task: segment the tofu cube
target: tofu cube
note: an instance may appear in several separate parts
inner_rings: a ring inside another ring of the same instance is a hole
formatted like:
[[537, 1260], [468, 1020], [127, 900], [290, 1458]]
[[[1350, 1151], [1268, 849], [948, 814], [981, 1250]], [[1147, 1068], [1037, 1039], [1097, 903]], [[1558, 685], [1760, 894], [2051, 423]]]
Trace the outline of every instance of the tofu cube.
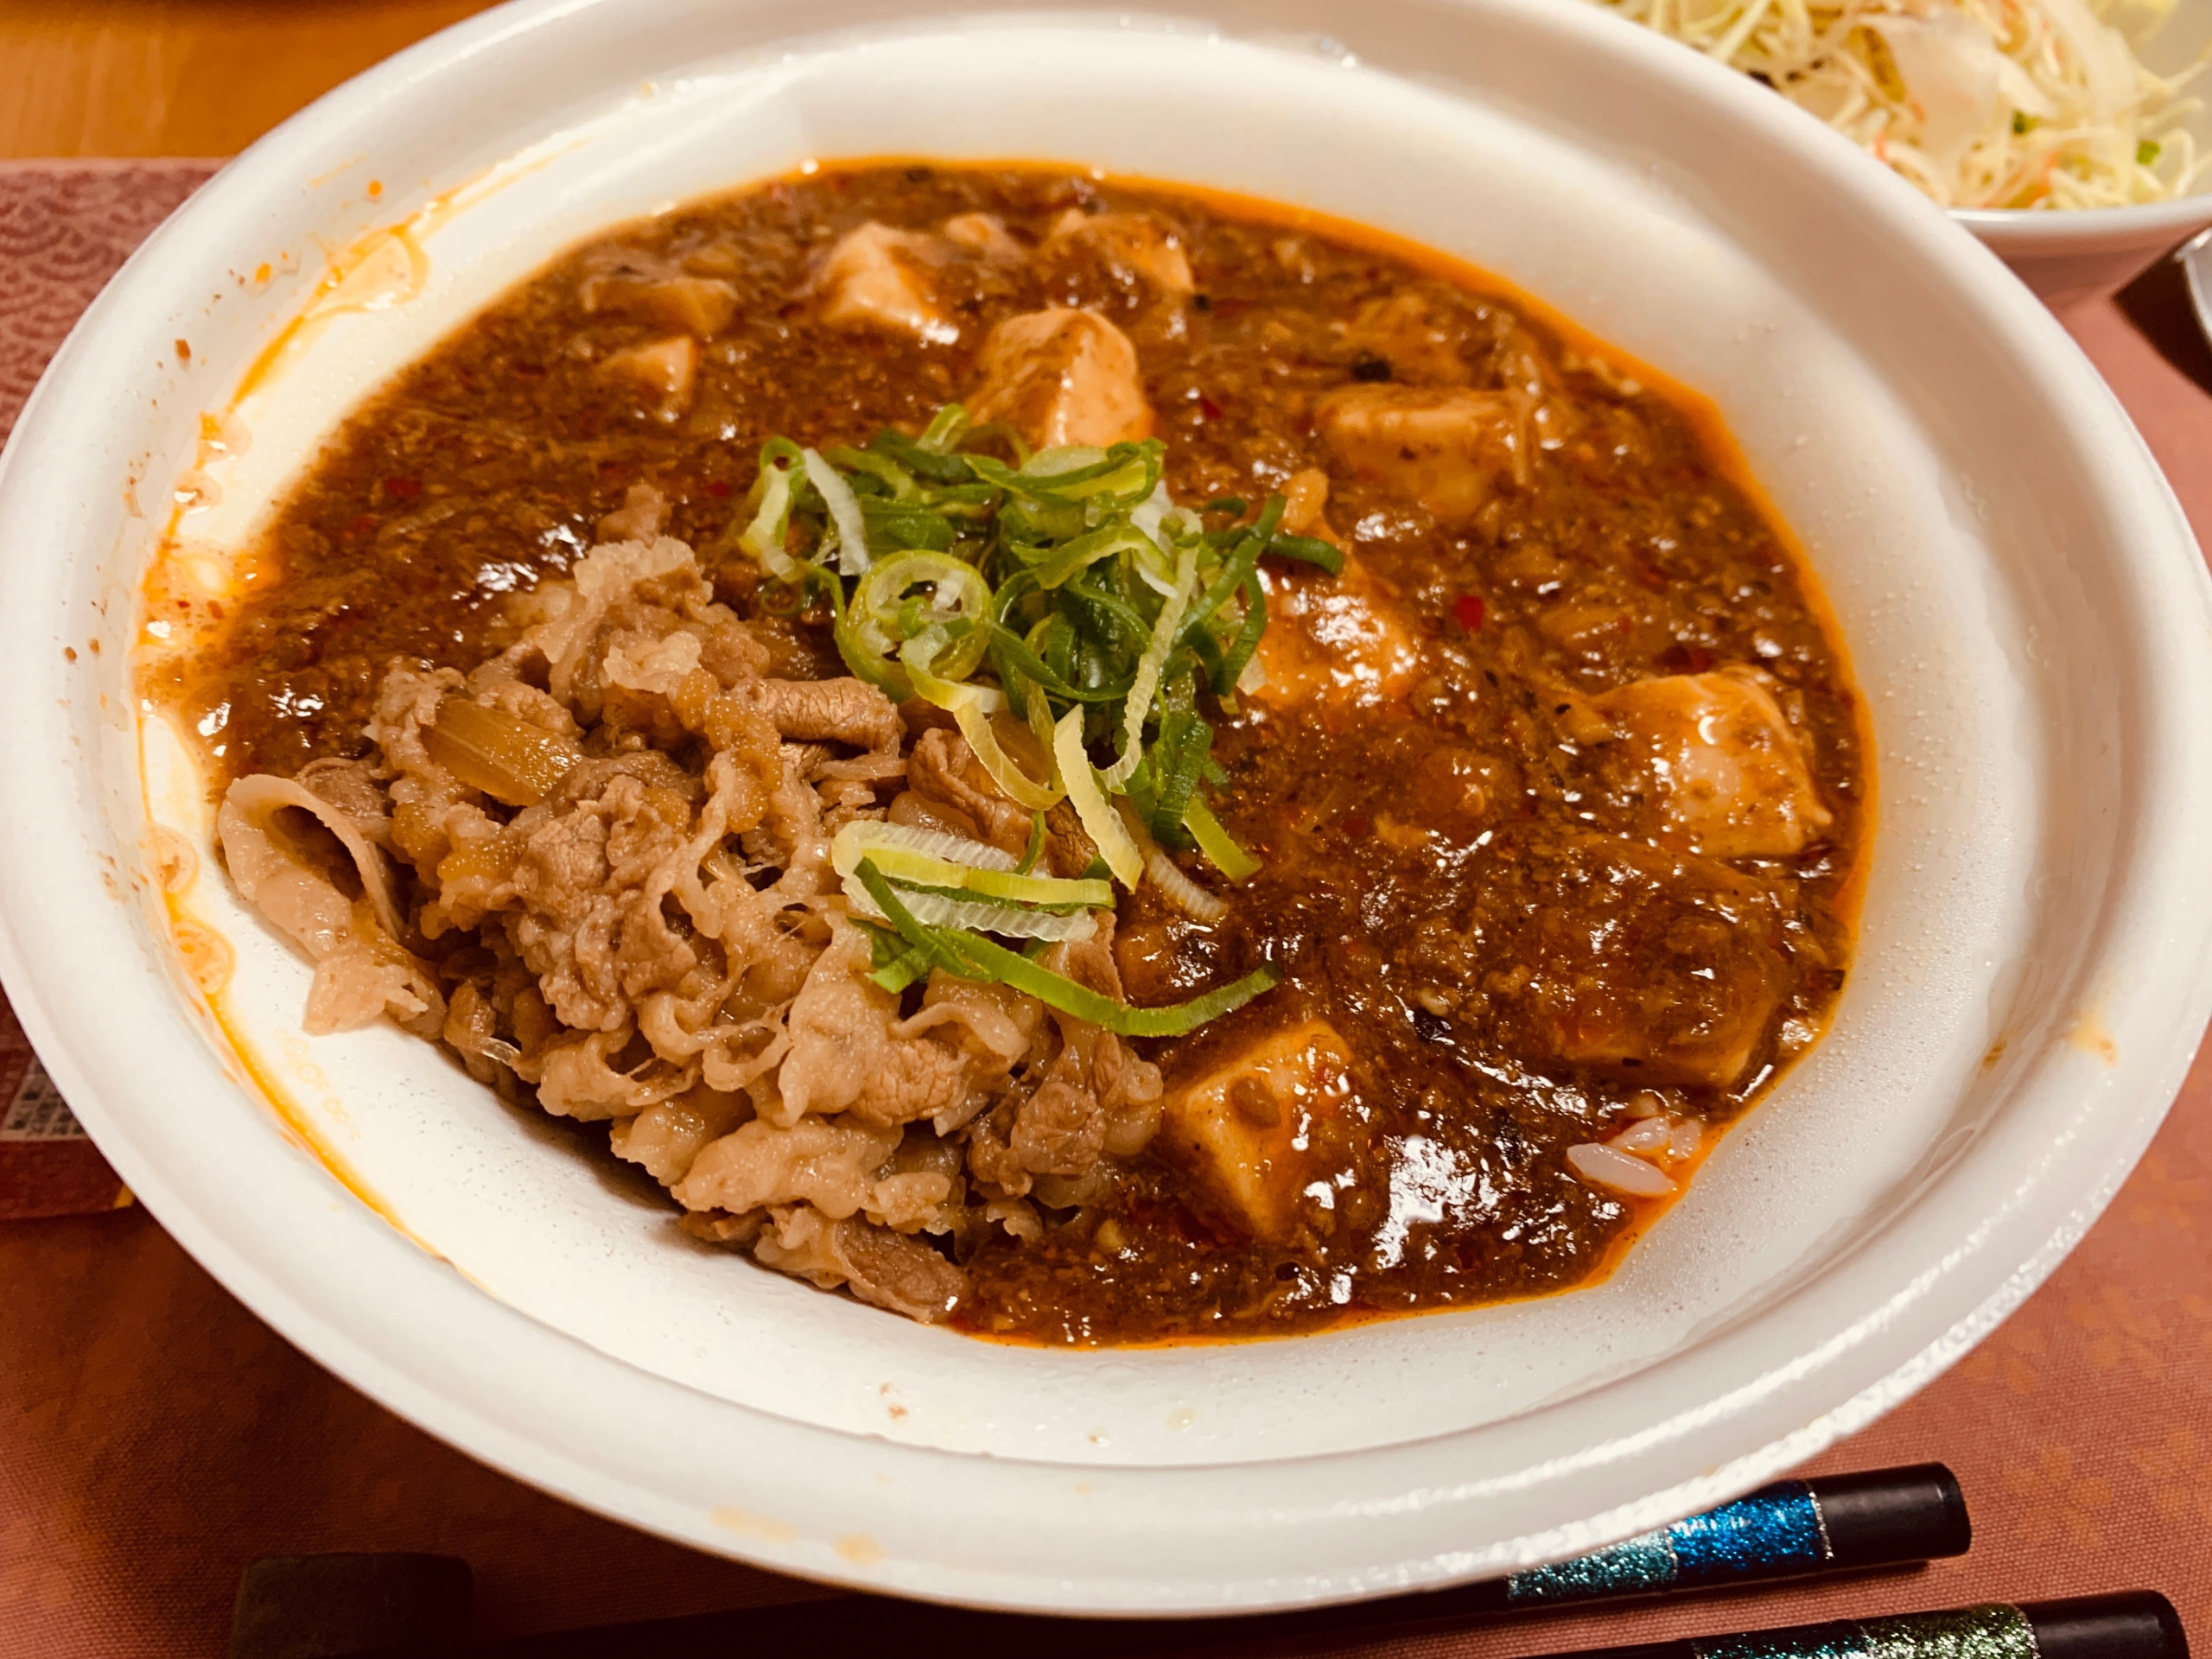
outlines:
[[1314, 1123], [1341, 1110], [1351, 1092], [1351, 1050], [1327, 1021], [1310, 1020], [1259, 1039], [1242, 1052], [1169, 1093], [1155, 1149], [1184, 1168], [1217, 1203], [1256, 1239], [1285, 1240], [1296, 1227], [1300, 1192], [1309, 1174]]

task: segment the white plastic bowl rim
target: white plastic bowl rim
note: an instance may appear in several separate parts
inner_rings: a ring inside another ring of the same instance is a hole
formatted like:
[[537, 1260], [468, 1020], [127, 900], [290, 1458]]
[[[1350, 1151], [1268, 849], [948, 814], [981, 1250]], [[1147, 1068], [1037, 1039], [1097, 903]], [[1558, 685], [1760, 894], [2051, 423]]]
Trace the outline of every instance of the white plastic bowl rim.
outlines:
[[[402, 1415], [521, 1479], [665, 1535], [791, 1573], [929, 1599], [1062, 1611], [1235, 1611], [1338, 1600], [1496, 1573], [1598, 1546], [1744, 1491], [1859, 1427], [1942, 1371], [2024, 1299], [2082, 1235], [2133, 1165], [2178, 1086], [2212, 1001], [2212, 911], [2195, 834], [2212, 798], [2212, 740], [2171, 715], [2212, 706], [2212, 591], [2174, 499], [2115, 401], [2056, 324], [1994, 260], [1898, 180], [1751, 84], [1599, 12], [1537, 0], [1388, 0], [1348, 19], [1325, 0], [1229, 0], [1213, 20], [1249, 37], [1332, 33], [1376, 69], [1421, 81], [1435, 41], [1464, 30], [1640, 86], [1790, 168], [1912, 269], [1924, 293], [1980, 321], [2039, 410], [2063, 427], [2120, 555], [2096, 573], [2117, 606], [2113, 741], [2124, 764], [2097, 918], [2065, 976], [2082, 1012], [2075, 1030], [2040, 1033], [2007, 1115], [2044, 1137], [2024, 1152], [2017, 1132], [1961, 1137], [1925, 1166], [1917, 1197], [1792, 1294], [1630, 1378], [1468, 1432], [1351, 1452], [1208, 1466], [1093, 1466], [962, 1455], [810, 1426], [716, 1399], [626, 1363], [493, 1300], [414, 1247], [277, 1141], [199, 1145], [183, 1130], [193, 1099], [238, 1085], [174, 985], [175, 966], [148, 926], [140, 859], [126, 836], [123, 682], [64, 672], [62, 646], [134, 601], [125, 585], [86, 585], [106, 551], [84, 529], [89, 502], [111, 499], [130, 467], [134, 411], [116, 396], [169, 351], [178, 270], [219, 270], [227, 250], [252, 246], [257, 207], [372, 149], [388, 123], [423, 124], [522, 48], [582, 56], [652, 22], [682, 21], [687, 0], [527, 0], [457, 27], [344, 86], [248, 151], [156, 235], [88, 313], [28, 407], [0, 472], [0, 769], [15, 809], [0, 823], [0, 975], [55, 1080], [142, 1201], [219, 1280], [306, 1352]], [[815, 9], [815, 29], [912, 18], [898, 4], [836, 0]], [[757, 3], [711, 8], [721, 26], [777, 39], [776, 9]]]
[[2212, 226], [2212, 194], [2202, 192], [2165, 201], [2063, 212], [1951, 208], [1949, 217], [2012, 265], [2023, 281], [2060, 308], [2124, 284]]
[[2027, 250], [2063, 251], [2068, 243], [2086, 240], [2120, 242], [2177, 243], [2212, 219], [2212, 193], [2200, 192], [2167, 200], [2066, 211], [1959, 208], [1948, 210], [1952, 219], [1980, 235], [1997, 235]]

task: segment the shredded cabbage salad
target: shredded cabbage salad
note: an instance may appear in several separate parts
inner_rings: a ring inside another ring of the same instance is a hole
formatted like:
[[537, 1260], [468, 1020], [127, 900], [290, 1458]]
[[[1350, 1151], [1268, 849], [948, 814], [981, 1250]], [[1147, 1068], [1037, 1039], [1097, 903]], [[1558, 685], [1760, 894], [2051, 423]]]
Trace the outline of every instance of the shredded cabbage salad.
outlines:
[[[1148, 877], [1169, 904], [1205, 922], [1226, 914], [1226, 900], [1191, 880], [1166, 855], [1194, 849], [1227, 884], [1247, 880], [1261, 866], [1215, 818], [1204, 791], [1226, 780], [1212, 757], [1209, 713], [1233, 712], [1256, 671], [1255, 653], [1268, 616], [1257, 562], [1267, 554], [1338, 572], [1343, 556], [1327, 543], [1281, 532], [1285, 497], [1177, 506], [1163, 483], [1165, 446], [1157, 440], [1035, 452], [1004, 428], [971, 429], [964, 409], [944, 406], [918, 437], [885, 430], [863, 447], [806, 450], [780, 437], [763, 446], [756, 483], [726, 538], [728, 549], [752, 558], [792, 608], [823, 603], [848, 668], [899, 702], [918, 697], [947, 711], [1003, 795], [1034, 815], [1028, 855], [1017, 863], [1000, 849], [889, 824], [855, 823], [840, 832], [833, 855], [855, 920], [873, 931], [878, 982], [898, 990], [933, 968], [1017, 988], [1124, 1035], [1175, 1035], [1242, 1005], [1277, 982], [1271, 967], [1176, 1007], [1132, 1009], [1046, 969], [1037, 958], [1046, 945], [1090, 938], [1093, 911], [1113, 906], [1113, 882], [1132, 890]], [[1037, 874], [1048, 810], [1065, 801], [1100, 854], [1078, 880]]]
[[2212, 157], [2202, 156], [2183, 122], [2200, 105], [2183, 90], [2204, 67], [2203, 57], [2179, 76], [2164, 79], [2143, 67], [2132, 47], [2172, 11], [2176, 0], [1596, 0], [1766, 83], [1865, 148], [1946, 207], [2070, 210], [2165, 200], [2196, 189]]

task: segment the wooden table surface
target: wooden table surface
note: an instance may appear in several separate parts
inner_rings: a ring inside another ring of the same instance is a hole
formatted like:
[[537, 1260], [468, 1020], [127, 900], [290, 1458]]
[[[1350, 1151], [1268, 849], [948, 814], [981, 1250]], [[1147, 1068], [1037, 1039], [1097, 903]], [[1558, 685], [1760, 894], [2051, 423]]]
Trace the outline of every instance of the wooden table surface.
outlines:
[[487, 7], [490, 0], [0, 0], [0, 157], [229, 156], [334, 86], [423, 36]]

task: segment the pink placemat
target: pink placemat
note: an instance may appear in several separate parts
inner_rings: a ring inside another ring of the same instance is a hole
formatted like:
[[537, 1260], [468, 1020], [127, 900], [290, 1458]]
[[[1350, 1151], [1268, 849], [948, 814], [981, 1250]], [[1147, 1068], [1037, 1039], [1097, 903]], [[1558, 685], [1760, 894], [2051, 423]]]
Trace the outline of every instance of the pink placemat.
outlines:
[[[318, 1369], [252, 1317], [190, 1261], [141, 1209], [0, 1224], [0, 1659], [162, 1659], [223, 1652], [238, 1570], [260, 1554], [408, 1548], [461, 1554], [475, 1568], [480, 1637], [796, 1599], [821, 1591], [644, 1536], [506, 1480], [409, 1427]], [[1940, 1459], [1960, 1474], [1977, 1519], [1977, 1544], [1966, 1559], [1853, 1582], [1605, 1611], [1540, 1615], [1451, 1636], [1345, 1645], [1331, 1651], [1476, 1659], [1995, 1599], [2030, 1599], [2136, 1587], [2161, 1588], [2180, 1606], [2196, 1642], [2212, 1650], [2212, 1059], [2202, 1056], [2163, 1134], [2104, 1218], [2039, 1294], [1955, 1369], [1895, 1413], [1810, 1465], [1830, 1471]], [[10, 422], [68, 324], [127, 252], [211, 170], [210, 163], [0, 163], [0, 429]], [[2212, 397], [2173, 369], [2118, 309], [2104, 304], [2068, 321], [2130, 408], [2204, 538], [2212, 529]], [[31, 1071], [0, 1066], [0, 1100], [14, 1100]], [[0, 1063], [20, 1038], [0, 1003]]]

